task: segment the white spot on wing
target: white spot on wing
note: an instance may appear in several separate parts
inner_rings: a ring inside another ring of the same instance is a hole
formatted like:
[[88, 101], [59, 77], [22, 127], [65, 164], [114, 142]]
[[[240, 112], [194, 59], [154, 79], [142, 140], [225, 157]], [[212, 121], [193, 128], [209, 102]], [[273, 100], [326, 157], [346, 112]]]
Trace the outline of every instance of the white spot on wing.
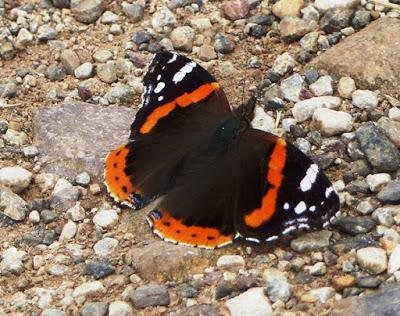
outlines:
[[309, 209], [312, 213], [313, 212], [316, 210], [316, 206], [314, 205], [312, 206], [310, 206]]
[[246, 240], [251, 242], [260, 243], [260, 240], [255, 238], [249, 237], [247, 237]]
[[306, 174], [300, 183], [300, 189], [304, 192], [305, 192], [311, 189], [313, 184], [316, 180], [319, 170], [317, 165], [315, 164], [313, 164], [307, 169]]
[[161, 78], [161, 75], [159, 74], [157, 77], [158, 82]]
[[278, 236], [272, 236], [270, 237], [269, 237], [265, 240], [268, 241], [272, 241], [278, 239]]
[[302, 202], [298, 203], [294, 209], [294, 210], [296, 214], [300, 214], [307, 210], [307, 207], [304, 201], [300, 201]]
[[184, 79], [185, 76], [192, 71], [195, 66], [196, 68], [196, 63], [192, 61], [193, 62], [188, 63], [184, 66], [175, 74], [173, 78], [173, 82], [176, 84]]
[[164, 89], [165, 85], [165, 83], [163, 82], [159, 82], [156, 87], [154, 91], [155, 93], [159, 93], [160, 92]]
[[167, 63], [170, 64], [168, 63], [173, 63], [177, 58], [178, 57], [177, 54], [172, 54], [171, 60], [170, 58]]
[[165, 98], [163, 96], [159, 96], [158, 99], [158, 101], [161, 101]]
[[289, 209], [290, 205], [287, 203], [286, 202], [283, 206], [284, 209], [287, 210]]
[[327, 188], [325, 192], [325, 197], [328, 198], [334, 190], [332, 186], [331, 186]]
[[303, 228], [307, 229], [311, 227], [307, 224], [300, 224], [299, 227], [300, 229]]
[[284, 235], [290, 233], [292, 231], [296, 230], [296, 227], [294, 226], [290, 226], [286, 228], [282, 231], [283, 236]]

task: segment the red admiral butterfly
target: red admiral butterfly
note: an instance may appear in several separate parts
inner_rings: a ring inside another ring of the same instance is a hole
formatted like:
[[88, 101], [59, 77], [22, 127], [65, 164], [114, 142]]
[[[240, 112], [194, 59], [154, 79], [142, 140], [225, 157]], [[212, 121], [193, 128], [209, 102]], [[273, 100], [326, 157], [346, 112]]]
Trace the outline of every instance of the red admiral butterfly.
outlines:
[[315, 163], [294, 146], [275, 135], [250, 127], [256, 101], [255, 97], [232, 111], [222, 88], [206, 70], [186, 57], [168, 52], [156, 54], [144, 79], [144, 90], [141, 107], [132, 125], [128, 144], [116, 149], [108, 154], [105, 165], [105, 182], [110, 193], [116, 200], [130, 204], [135, 208], [141, 208], [157, 198], [157, 208], [149, 213], [148, 220], [155, 234], [166, 240], [177, 243], [209, 248], [222, 247], [240, 235], [249, 241], [271, 240], [295, 230], [320, 228], [332, 218], [339, 209], [339, 199], [328, 179]]

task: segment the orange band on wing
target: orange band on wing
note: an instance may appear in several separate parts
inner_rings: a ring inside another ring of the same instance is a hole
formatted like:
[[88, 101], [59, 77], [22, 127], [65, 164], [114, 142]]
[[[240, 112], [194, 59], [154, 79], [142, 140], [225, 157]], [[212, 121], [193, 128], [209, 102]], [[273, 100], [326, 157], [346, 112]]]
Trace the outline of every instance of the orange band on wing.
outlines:
[[129, 201], [129, 195], [136, 191], [131, 182], [130, 177], [126, 175], [124, 170], [126, 165], [126, 157], [129, 151], [128, 146], [124, 145], [110, 152], [107, 156], [105, 162], [105, 169], [104, 178], [107, 189], [112, 196], [118, 201]]
[[262, 200], [261, 207], [252, 211], [252, 212], [244, 217], [246, 225], [253, 228], [257, 228], [258, 227], [267, 221], [272, 217], [276, 210], [276, 206], [278, 191], [282, 183], [283, 178], [283, 174], [282, 172], [286, 162], [286, 142], [282, 139], [278, 139], [278, 140], [274, 148], [268, 165], [267, 180], [272, 186], [263, 197]]
[[213, 82], [211, 83], [207, 83], [202, 85], [191, 93], [185, 93], [177, 98], [171, 102], [165, 104], [158, 107], [148, 116], [146, 120], [143, 124], [140, 129], [140, 133], [145, 134], [150, 132], [160, 119], [166, 116], [175, 109], [177, 105], [180, 107], [186, 107], [194, 103], [196, 103], [204, 99], [209, 96], [212, 92], [220, 87], [218, 83]]
[[152, 225], [153, 232], [167, 241], [171, 241], [187, 245], [209, 248], [213, 248], [229, 244], [233, 239], [233, 234], [226, 236], [222, 234], [218, 229], [196, 226], [188, 226], [171, 216], [165, 211], [155, 211], [161, 214], [161, 218], [158, 218], [152, 215], [152, 211], [149, 215], [148, 218]]

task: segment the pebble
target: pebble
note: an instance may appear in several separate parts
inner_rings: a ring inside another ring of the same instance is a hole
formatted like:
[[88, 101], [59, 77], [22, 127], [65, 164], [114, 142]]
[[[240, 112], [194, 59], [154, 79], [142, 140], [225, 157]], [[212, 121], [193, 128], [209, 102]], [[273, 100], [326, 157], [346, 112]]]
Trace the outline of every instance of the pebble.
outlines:
[[75, 19], [80, 22], [89, 24], [93, 23], [101, 16], [104, 11], [106, 6], [106, 2], [102, 0], [71, 0], [71, 12]]
[[2, 213], [10, 218], [15, 221], [20, 221], [24, 220], [26, 216], [27, 206], [25, 201], [19, 196], [10, 190], [9, 188], [0, 186], [0, 209]]
[[60, 264], [54, 264], [53, 266], [52, 264], [49, 270], [50, 275], [57, 276], [63, 276], [68, 271], [68, 267], [66, 265]]
[[74, 206], [67, 210], [67, 212], [66, 212], [68, 216], [72, 221], [77, 222], [84, 220], [86, 217], [85, 209], [79, 204], [81, 203], [78, 203], [74, 205]]
[[390, 108], [388, 114], [389, 119], [400, 122], [400, 109], [396, 107], [392, 107], [394, 108]]
[[374, 203], [370, 200], [372, 199], [367, 198], [366, 200], [360, 201], [356, 208], [358, 212], [362, 214], [362, 215], [366, 215], [371, 213], [377, 208], [376, 203]]
[[333, 94], [332, 78], [330, 76], [326, 75], [325, 76], [321, 76], [318, 80], [309, 86], [310, 89], [315, 96], [328, 96]]
[[358, 108], [367, 110], [371, 110], [375, 108], [378, 104], [378, 100], [377, 95], [373, 92], [369, 90], [355, 90], [352, 95], [352, 104]]
[[98, 62], [99, 63], [104, 63], [111, 59], [113, 57], [113, 53], [109, 50], [105, 49], [98, 49], [100, 50], [96, 50], [92, 57], [93, 57], [94, 61]]
[[316, 0], [314, 4], [314, 5], [317, 10], [321, 12], [325, 12], [330, 9], [331, 9], [352, 8], [357, 6], [359, 4], [359, 0]]
[[103, 294], [107, 291], [103, 285], [100, 281], [92, 281], [90, 282], [86, 282], [77, 287], [73, 292], [73, 297], [76, 298], [82, 296], [86, 296], [98, 294]]
[[319, 78], [319, 74], [317, 70], [313, 69], [308, 69], [304, 74], [305, 79], [308, 84], [312, 84], [313, 83]]
[[97, 212], [95, 216], [93, 218], [93, 223], [97, 226], [104, 228], [111, 228], [117, 224], [118, 220], [118, 215], [116, 211], [112, 209], [108, 210], [104, 210]]
[[58, 217], [56, 213], [50, 210], [43, 210], [41, 213], [41, 217], [44, 223], [47, 224], [52, 222], [58, 218], [56, 217]]
[[188, 51], [189, 52], [192, 50], [194, 38], [195, 38], [195, 31], [189, 26], [181, 26], [176, 28], [171, 32], [170, 37], [173, 47], [178, 50]]
[[31, 181], [32, 177], [32, 173], [25, 169], [16, 165], [15, 167], [5, 167], [0, 169], [0, 184], [9, 187], [14, 193], [19, 193], [26, 189], [29, 185]]
[[101, 19], [101, 23], [106, 24], [112, 24], [116, 22], [117, 22], [119, 17], [114, 13], [110, 11], [106, 11], [102, 14]]
[[392, 274], [400, 269], [400, 245], [396, 245], [389, 258], [388, 267], [388, 273], [391, 274]]
[[400, 204], [400, 181], [391, 181], [385, 186], [384, 186], [382, 190], [378, 193], [377, 197], [380, 202], [390, 204]]
[[325, 247], [329, 246], [329, 241], [332, 235], [332, 232], [324, 230], [321, 231], [311, 232], [303, 235], [297, 238], [292, 240], [290, 244], [292, 249], [298, 252], [305, 252], [314, 250], [318, 250]]
[[386, 270], [387, 266], [387, 259], [385, 251], [383, 249], [374, 247], [368, 247], [357, 250], [356, 257], [358, 264], [362, 270], [374, 275], [379, 274]]
[[295, 67], [297, 63], [293, 57], [288, 53], [287, 52], [278, 56], [275, 60], [272, 66], [272, 71], [277, 74], [281, 76], [282, 76], [292, 71], [294, 67]]
[[127, 85], [119, 84], [118, 84], [107, 92], [104, 97], [108, 100], [108, 102], [112, 104], [117, 103], [127, 104], [131, 102], [132, 102], [135, 93], [132, 87]]
[[65, 68], [59, 65], [55, 64], [48, 67], [46, 71], [46, 77], [51, 81], [60, 81], [64, 80], [67, 74]]
[[392, 215], [391, 210], [388, 208], [383, 207], [381, 208], [377, 208], [372, 214], [372, 218], [378, 223], [387, 227], [391, 227], [394, 223], [394, 219]]
[[59, 309], [44, 309], [40, 315], [41, 316], [67, 316], [67, 314], [63, 311]]
[[114, 82], [117, 81], [117, 69], [116, 62], [114, 61], [108, 61], [104, 64], [98, 65], [96, 71], [99, 78], [102, 81], [109, 84]]
[[335, 290], [337, 291], [341, 291], [345, 288], [346, 288], [350, 287], [354, 285], [356, 280], [354, 276], [350, 275], [345, 275], [343, 276], [339, 276], [333, 277], [332, 281], [332, 285]]
[[217, 33], [214, 38], [215, 42], [214, 43], [214, 48], [217, 53], [225, 54], [233, 52], [235, 48], [235, 46], [234, 42], [229, 39], [228, 37], [221, 33]]
[[244, 268], [245, 264], [245, 262], [242, 256], [236, 255], [224, 255], [220, 257], [219, 257], [217, 261], [217, 267], [221, 268], [222, 269], [236, 271]]
[[107, 257], [112, 254], [119, 243], [117, 239], [107, 237], [97, 242], [94, 246], [94, 253], [100, 257]]
[[233, 21], [237, 20], [242, 19], [247, 15], [249, 11], [249, 7], [248, 0], [231, 0], [229, 1], [224, 1], [222, 5], [222, 8], [225, 16], [229, 19]]
[[218, 284], [215, 290], [215, 299], [218, 300], [227, 296], [228, 296], [234, 292], [235, 288], [233, 284], [229, 281], [222, 281], [222, 282]]
[[195, 18], [190, 20], [190, 25], [195, 29], [202, 32], [206, 30], [208, 30], [212, 28], [212, 26], [211, 22], [209, 18]]
[[77, 226], [73, 221], [69, 220], [68, 221], [64, 226], [61, 233], [59, 240], [62, 241], [64, 241], [72, 239], [75, 235], [77, 231]]
[[341, 97], [347, 99], [351, 99], [353, 94], [353, 93], [356, 89], [355, 81], [350, 77], [341, 77], [338, 83], [338, 92]]
[[24, 269], [23, 260], [27, 253], [14, 247], [10, 247], [8, 248], [2, 252], [2, 260], [0, 264], [1, 269], [7, 271], [11, 273], [20, 274]]
[[37, 31], [37, 37], [39, 41], [43, 42], [47, 42], [47, 41], [56, 39], [56, 38], [58, 34], [57, 30], [47, 24], [44, 24], [40, 26]]
[[381, 283], [381, 282], [378, 278], [369, 276], [362, 276], [364, 277], [357, 278], [356, 281], [356, 286], [362, 288], [377, 288]]
[[79, 66], [75, 69], [74, 74], [77, 79], [87, 79], [92, 77], [94, 72], [94, 67], [92, 63], [88, 62]]
[[129, 18], [130, 22], [135, 23], [139, 22], [143, 19], [144, 15], [144, 8], [140, 5], [136, 3], [129, 3], [123, 2], [122, 5], [122, 9], [125, 15]]
[[362, 248], [364, 248], [370, 246], [374, 246], [376, 243], [374, 239], [368, 235], [358, 235], [353, 237], [349, 238], [342, 239], [336, 242], [332, 247], [333, 251], [337, 254], [345, 254], [354, 249], [356, 250]]
[[157, 32], [162, 31], [164, 27], [175, 27], [177, 22], [175, 16], [168, 8], [164, 7], [159, 7], [155, 13], [153, 13], [153, 14], [151, 22], [153, 29]]
[[366, 180], [370, 190], [375, 193], [380, 191], [384, 185], [386, 185], [391, 179], [391, 178], [390, 174], [386, 173], [377, 173], [379, 174], [368, 175], [366, 178]]
[[293, 16], [285, 16], [281, 21], [279, 25], [280, 34], [283, 41], [287, 43], [300, 39], [303, 36], [311, 31], [315, 30], [317, 27], [317, 23], [313, 22], [309, 23], [300, 18]]
[[104, 278], [114, 273], [115, 269], [111, 263], [106, 259], [97, 259], [90, 261], [86, 264], [85, 269], [85, 273], [94, 277], [96, 280]]
[[327, 270], [325, 263], [322, 262], [318, 262], [309, 268], [309, 273], [314, 276], [321, 276], [326, 274]]
[[266, 285], [266, 290], [269, 298], [272, 302], [276, 302], [279, 300], [286, 302], [290, 299], [292, 293], [290, 284], [288, 282], [286, 277], [284, 273], [274, 268], [269, 268], [271, 269], [264, 270], [263, 275], [264, 281]]
[[81, 307], [79, 311], [82, 316], [107, 316], [108, 304], [104, 302], [95, 302], [93, 303], [88, 303]]
[[312, 289], [307, 293], [311, 295], [317, 297], [318, 300], [323, 304], [327, 302], [327, 300], [334, 296], [336, 292], [335, 293], [335, 289], [332, 287], [321, 287], [323, 288]]
[[305, 51], [314, 53], [318, 51], [318, 40], [320, 33], [315, 31], [316, 32], [311, 32], [305, 35], [301, 38], [300, 43], [301, 46]]
[[129, 303], [122, 301], [113, 301], [115, 302], [111, 302], [109, 306], [108, 316], [128, 316], [133, 315], [133, 311], [132, 308]]
[[21, 28], [18, 33], [15, 43], [15, 47], [20, 50], [24, 49], [32, 43], [34, 38], [32, 33], [27, 30], [28, 29], [22, 28]]
[[35, 145], [31, 145], [23, 148], [22, 151], [25, 157], [27, 158], [31, 158], [35, 157], [39, 155], [39, 150]]
[[4, 140], [9, 144], [13, 146], [22, 146], [27, 143], [28, 139], [28, 136], [23, 132], [19, 132], [9, 128], [8, 129], [3, 137]]
[[376, 224], [375, 223], [371, 218], [367, 217], [362, 217], [346, 216], [344, 217], [340, 217], [336, 219], [334, 225], [339, 228], [342, 232], [347, 233], [353, 235], [357, 235], [367, 233], [371, 231], [375, 228]]
[[368, 25], [371, 20], [371, 15], [370, 11], [362, 9], [356, 11], [352, 20], [352, 24], [356, 29], [360, 29]]
[[391, 120], [386, 117], [383, 117], [378, 120], [378, 126], [380, 126], [385, 133], [386, 135], [393, 144], [399, 149], [400, 149], [400, 136], [399, 138], [400, 132], [400, 122], [395, 121]]
[[323, 135], [330, 136], [342, 134], [344, 132], [348, 132], [352, 130], [353, 126], [353, 120], [351, 115], [346, 112], [341, 111], [337, 111], [326, 108], [319, 108], [313, 113], [312, 122], [317, 129], [320, 130]]
[[283, 96], [286, 100], [296, 102], [300, 101], [300, 96], [303, 89], [304, 83], [303, 77], [296, 73], [281, 82], [281, 89]]
[[272, 9], [273, 14], [281, 19], [286, 16], [298, 16], [300, 15], [300, 11], [304, 6], [304, 0], [279, 0], [273, 4]]
[[79, 57], [75, 51], [70, 49], [65, 49], [67, 50], [63, 50], [60, 56], [60, 60], [63, 66], [66, 70], [66, 71], [69, 75], [73, 75], [76, 68], [78, 68], [80, 64], [80, 60]]
[[356, 130], [356, 135], [361, 147], [371, 165], [379, 172], [391, 172], [397, 170], [400, 166], [400, 153], [394, 145], [386, 136], [383, 130], [377, 126], [372, 122], [367, 122]]
[[245, 292], [237, 296], [226, 301], [225, 304], [229, 311], [231, 316], [266, 316], [271, 314], [273, 310], [271, 305], [268, 299], [264, 294], [264, 288], [259, 287], [249, 289]]
[[322, 17], [320, 20], [320, 25], [323, 30], [327, 33], [339, 32], [344, 28], [350, 26], [352, 17], [354, 11], [351, 9], [329, 9]]
[[79, 174], [78, 174], [75, 179], [76, 184], [81, 186], [85, 187], [89, 185], [91, 180], [90, 176], [87, 172], [83, 172]]
[[194, 287], [186, 283], [184, 283], [177, 287], [177, 293], [180, 297], [187, 298], [194, 298], [198, 296], [198, 290]]
[[198, 57], [202, 60], [207, 62], [214, 59], [217, 59], [217, 55], [215, 51], [213, 46], [205, 44], [201, 45], [198, 52]]
[[130, 295], [130, 299], [136, 308], [144, 308], [152, 306], [168, 306], [170, 303], [170, 298], [167, 287], [164, 285], [152, 284], [144, 285], [140, 286]]
[[40, 215], [38, 211], [34, 210], [31, 213], [30, 211], [28, 218], [31, 223], [36, 224], [40, 222]]
[[312, 117], [315, 111], [320, 108], [326, 108], [333, 109], [339, 107], [341, 104], [341, 100], [339, 97], [329, 96], [323, 96], [321, 97], [314, 97], [306, 100], [300, 101], [295, 104], [292, 109], [292, 113], [295, 119], [299, 122], [303, 122], [307, 120]]
[[54, 174], [46, 173], [40, 173], [35, 176], [35, 182], [39, 187], [42, 193], [45, 193], [51, 191], [54, 187], [59, 177]]
[[254, 117], [251, 123], [252, 127], [266, 132], [271, 132], [275, 127], [275, 120], [270, 116], [266, 113], [262, 107], [255, 107]]

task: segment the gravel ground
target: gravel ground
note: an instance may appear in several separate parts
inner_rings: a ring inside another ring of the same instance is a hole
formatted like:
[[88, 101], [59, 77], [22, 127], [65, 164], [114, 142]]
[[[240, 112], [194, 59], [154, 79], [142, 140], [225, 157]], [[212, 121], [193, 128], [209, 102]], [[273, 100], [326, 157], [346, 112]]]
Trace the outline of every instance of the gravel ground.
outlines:
[[[400, 296], [400, 102], [398, 91], [400, 78], [400, 12], [397, 0], [385, 5], [360, 0], [244, 0], [222, 1], [189, 0], [137, 1], [70, 0], [36, 1], [0, 1], [0, 315], [52, 315], [245, 315], [399, 315], [400, 303], [392, 298]], [[342, 216], [326, 230], [300, 234], [294, 238], [260, 246], [239, 241], [227, 247], [213, 251], [168, 244], [152, 235], [144, 219], [147, 210], [135, 212], [117, 205], [109, 198], [102, 183], [102, 162], [108, 150], [125, 141], [143, 89], [142, 77], [153, 54], [162, 49], [175, 50], [196, 60], [219, 79], [233, 107], [237, 106], [257, 87], [265, 94], [259, 99], [253, 126], [286, 138], [311, 157], [331, 178], [341, 200]]]

